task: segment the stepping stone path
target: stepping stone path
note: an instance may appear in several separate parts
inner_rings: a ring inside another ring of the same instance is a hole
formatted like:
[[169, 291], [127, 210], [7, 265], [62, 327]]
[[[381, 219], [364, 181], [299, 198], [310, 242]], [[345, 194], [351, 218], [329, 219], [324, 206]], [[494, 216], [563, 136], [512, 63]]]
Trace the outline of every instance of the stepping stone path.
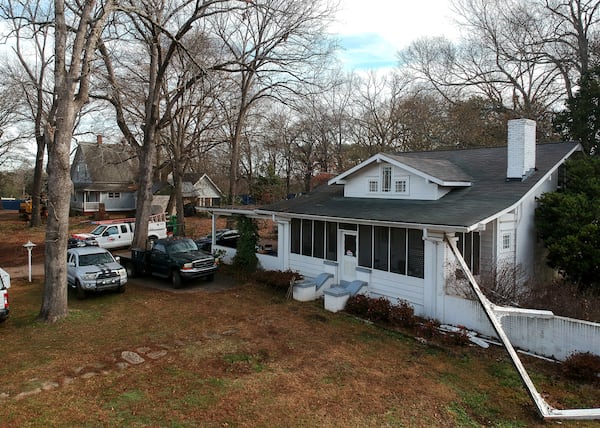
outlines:
[[[119, 356], [121, 359], [115, 358], [112, 367], [102, 363], [82, 367], [78, 367], [73, 370], [71, 374], [64, 374], [57, 379], [41, 381], [37, 379], [31, 379], [23, 391], [11, 397], [10, 393], [0, 392], [0, 402], [11, 399], [20, 400], [47, 391], [51, 391], [72, 383], [79, 379], [87, 379], [101, 375], [105, 376], [110, 374], [114, 371], [121, 371], [133, 366], [138, 366], [145, 363], [165, 357], [169, 352], [186, 344], [184, 340], [175, 340], [173, 345], [162, 344], [157, 345], [153, 348], [146, 346], [136, 348], [133, 351], [129, 350], [122, 351]], [[226, 335], [234, 334], [233, 331], [228, 331], [221, 334]], [[215, 337], [220, 336], [216, 333]]]

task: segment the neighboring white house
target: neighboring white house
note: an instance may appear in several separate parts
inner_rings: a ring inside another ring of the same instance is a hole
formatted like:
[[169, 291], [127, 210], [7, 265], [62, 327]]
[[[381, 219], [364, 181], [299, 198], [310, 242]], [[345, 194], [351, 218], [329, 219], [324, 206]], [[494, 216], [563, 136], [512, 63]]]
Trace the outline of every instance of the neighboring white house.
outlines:
[[[187, 173], [183, 175], [182, 186], [182, 195], [184, 199], [184, 202], [188, 202], [196, 206], [203, 207], [218, 206], [222, 197], [222, 193], [218, 186], [213, 182], [207, 174], [193, 173]], [[170, 176], [169, 181], [172, 185], [172, 177]]]
[[[446, 304], [447, 283], [455, 271], [448, 266], [454, 261], [444, 238], [449, 235], [457, 238], [459, 248], [475, 276], [484, 268], [502, 265], [522, 266], [525, 274], [533, 276], [538, 258], [534, 222], [534, 210], [540, 194], [557, 189], [560, 165], [581, 147], [576, 143], [535, 144], [535, 122], [525, 119], [509, 121], [508, 147], [501, 147], [375, 155], [329, 181], [328, 185], [293, 200], [281, 201], [254, 211], [251, 215], [269, 217], [278, 223], [278, 256], [269, 259], [265, 267], [298, 271], [309, 278], [325, 273], [331, 277], [328, 285], [358, 281], [363, 281], [360, 291], [376, 297], [384, 296], [394, 303], [399, 299], [411, 302], [417, 315], [440, 320], [453, 319]], [[232, 214], [227, 210], [214, 209], [213, 216]]]
[[[101, 211], [110, 212], [131, 212], [136, 210], [138, 182], [139, 161], [136, 153], [129, 145], [121, 143], [113, 144], [103, 144], [101, 136], [97, 136], [97, 143], [79, 143], [72, 162], [70, 174], [73, 185], [70, 204], [73, 211], [87, 215]], [[183, 199], [195, 206], [210, 206], [219, 204], [221, 196], [220, 190], [206, 174], [185, 173], [183, 184]], [[153, 209], [153, 213], [165, 212], [172, 189], [172, 180], [170, 183], [158, 182], [153, 187]]]

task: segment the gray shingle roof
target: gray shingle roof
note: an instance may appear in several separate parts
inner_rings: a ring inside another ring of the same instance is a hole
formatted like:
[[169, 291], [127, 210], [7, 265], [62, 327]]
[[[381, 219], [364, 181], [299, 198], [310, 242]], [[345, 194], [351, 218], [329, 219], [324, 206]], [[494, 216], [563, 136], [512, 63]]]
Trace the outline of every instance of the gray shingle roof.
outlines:
[[334, 219], [353, 219], [410, 224], [419, 224], [458, 227], [470, 227], [501, 212], [515, 204], [550, 171], [558, 166], [562, 160], [577, 147], [577, 143], [556, 143], [536, 145], [536, 171], [524, 181], [506, 181], [507, 157], [507, 147], [502, 147], [444, 151], [401, 153], [401, 157], [416, 164], [422, 159], [426, 165], [455, 165], [457, 169], [468, 176], [473, 185], [469, 187], [457, 188], [437, 201], [376, 199], [368, 198], [344, 198], [342, 185], [321, 186], [313, 192], [292, 200], [279, 202], [263, 207], [262, 211], [296, 214], [304, 216], [322, 216]]
[[[138, 166], [138, 159], [132, 148], [123, 144], [112, 144], [80, 143], [71, 169], [71, 175], [76, 189], [92, 189], [98, 191], [115, 191], [134, 190], [137, 182]], [[78, 165], [83, 167], [82, 171], [77, 171]]]
[[449, 182], [469, 182], [473, 179], [456, 165], [447, 159], [432, 159], [424, 157], [417, 158], [403, 154], [393, 154], [387, 156], [401, 163], [411, 167], [428, 175], [436, 178], [442, 181]]

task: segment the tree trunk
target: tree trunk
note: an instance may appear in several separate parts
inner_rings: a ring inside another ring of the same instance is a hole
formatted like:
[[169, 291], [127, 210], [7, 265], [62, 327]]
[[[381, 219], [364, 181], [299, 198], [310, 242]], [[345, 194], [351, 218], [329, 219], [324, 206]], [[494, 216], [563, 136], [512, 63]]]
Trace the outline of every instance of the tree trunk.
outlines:
[[156, 156], [155, 133], [154, 129], [146, 131], [144, 138], [144, 143], [139, 150], [139, 186], [137, 192], [136, 221], [136, 228], [132, 247], [137, 248], [146, 248], [148, 232], [148, 221], [151, 214], [153, 174]]
[[245, 122], [246, 114], [248, 107], [246, 104], [246, 98], [245, 94], [242, 94], [241, 105], [236, 121], [234, 133], [232, 137], [231, 144], [229, 180], [229, 198], [232, 205], [236, 205], [236, 198], [238, 190], [240, 154], [240, 143], [242, 131]]
[[70, 177], [70, 148], [75, 115], [73, 102], [62, 102], [58, 110], [56, 131], [52, 137], [49, 129], [45, 135], [54, 140], [46, 142], [50, 148], [47, 167], [49, 184], [48, 189], [48, 216], [45, 240], [45, 283], [41, 309], [38, 318], [51, 324], [67, 316], [68, 312], [66, 260], [67, 243], [69, 231], [69, 216], [70, 192], [65, 190], [71, 188], [72, 184]]
[[185, 236], [184, 214], [183, 193], [183, 170], [181, 161], [176, 150], [175, 155], [173, 167], [173, 184], [174, 188], [173, 190], [175, 197], [175, 202], [177, 218], [177, 233], [174, 235], [181, 236]]
[[36, 227], [41, 225], [41, 217], [42, 199], [41, 197], [43, 185], [43, 171], [44, 157], [46, 146], [44, 135], [36, 136], [36, 145], [37, 147], [33, 181], [32, 198], [32, 209], [30, 223], [30, 227]]

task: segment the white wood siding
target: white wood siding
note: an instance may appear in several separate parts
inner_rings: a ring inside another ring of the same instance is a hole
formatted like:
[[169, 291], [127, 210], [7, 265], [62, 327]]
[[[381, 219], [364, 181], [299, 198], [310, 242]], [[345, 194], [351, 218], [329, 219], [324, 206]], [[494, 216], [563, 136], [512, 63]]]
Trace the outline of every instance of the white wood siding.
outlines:
[[415, 312], [420, 315], [424, 313], [424, 279], [417, 278], [376, 270], [373, 269], [369, 277], [368, 292], [371, 297], [385, 297], [393, 304], [397, 304], [399, 299], [408, 301], [415, 309]]
[[[436, 184], [430, 182], [419, 176], [410, 173], [404, 169], [392, 166], [392, 184], [390, 192], [382, 192], [381, 173], [382, 166], [389, 166], [389, 164], [383, 163], [369, 165], [347, 179], [347, 183], [344, 186], [344, 197], [350, 197], [373, 198], [398, 199], [436, 200], [446, 194], [450, 189], [440, 187]], [[395, 193], [395, 180], [408, 179], [408, 189], [407, 193]], [[378, 184], [378, 192], [369, 192], [369, 180], [377, 180]]]

